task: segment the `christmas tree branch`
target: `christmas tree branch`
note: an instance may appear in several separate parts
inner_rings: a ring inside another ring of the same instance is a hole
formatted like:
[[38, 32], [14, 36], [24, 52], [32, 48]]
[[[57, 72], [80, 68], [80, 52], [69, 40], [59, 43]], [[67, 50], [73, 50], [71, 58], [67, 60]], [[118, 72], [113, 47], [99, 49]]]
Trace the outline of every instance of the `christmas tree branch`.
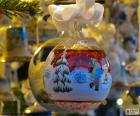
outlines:
[[31, 2], [24, 1], [18, 0], [0, 0], [0, 13], [3, 14], [4, 14], [10, 17], [14, 15], [16, 16], [17, 15], [23, 16], [25, 15], [29, 15], [33, 16], [39, 11], [39, 7], [38, 3], [40, 3], [36, 0], [35, 2], [35, 0]]

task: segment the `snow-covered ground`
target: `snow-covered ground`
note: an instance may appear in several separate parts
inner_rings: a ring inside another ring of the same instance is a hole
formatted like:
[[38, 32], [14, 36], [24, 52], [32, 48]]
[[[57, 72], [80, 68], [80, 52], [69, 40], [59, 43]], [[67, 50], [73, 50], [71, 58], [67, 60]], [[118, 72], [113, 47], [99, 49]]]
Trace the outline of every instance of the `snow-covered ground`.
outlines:
[[[104, 83], [104, 79], [102, 76], [100, 79], [99, 86], [99, 90], [97, 91], [95, 91], [95, 87], [93, 85], [93, 88], [90, 88], [89, 84], [92, 82], [91, 79], [86, 79], [88, 80], [84, 83], [80, 83], [74, 82], [76, 81], [72, 78], [70, 77], [68, 78], [72, 80], [71, 81], [70, 85], [69, 83], [67, 84], [66, 82], [66, 85], [72, 88], [72, 91], [68, 92], [55, 92], [53, 89], [53, 88], [56, 84], [53, 83], [53, 77], [55, 76], [48, 77], [50, 78], [45, 77], [44, 80], [45, 88], [47, 93], [51, 95], [51, 99], [56, 100], [61, 100], [78, 101], [99, 101], [104, 100], [107, 96], [110, 90], [112, 83], [112, 78], [109, 73], [108, 79], [106, 83]], [[52, 74], [54, 72], [53, 69], [51, 69], [51, 67], [47, 69], [51, 70], [52, 70]]]

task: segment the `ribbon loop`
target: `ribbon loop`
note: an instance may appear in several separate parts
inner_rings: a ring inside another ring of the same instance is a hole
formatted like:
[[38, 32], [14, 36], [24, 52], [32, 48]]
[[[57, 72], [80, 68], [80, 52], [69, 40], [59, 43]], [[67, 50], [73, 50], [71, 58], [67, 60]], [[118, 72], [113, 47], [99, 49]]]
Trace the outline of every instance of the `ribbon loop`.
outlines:
[[101, 21], [103, 16], [104, 8], [101, 4], [97, 3], [95, 3], [95, 0], [76, 0], [76, 4], [66, 5], [51, 5], [48, 7], [49, 9], [50, 14], [55, 25], [59, 32], [60, 31], [71, 31], [73, 30], [73, 26], [75, 22], [75, 21], [79, 23], [78, 25], [85, 25], [90, 23], [94, 23], [94, 24], [99, 22]]

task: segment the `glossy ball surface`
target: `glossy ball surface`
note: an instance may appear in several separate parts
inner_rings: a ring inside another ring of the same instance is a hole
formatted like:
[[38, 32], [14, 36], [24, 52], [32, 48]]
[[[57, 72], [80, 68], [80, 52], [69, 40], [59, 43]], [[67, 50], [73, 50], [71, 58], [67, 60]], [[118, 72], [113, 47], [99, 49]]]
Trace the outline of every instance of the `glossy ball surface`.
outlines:
[[[57, 110], [55, 109], [70, 110], [86, 110], [98, 107], [101, 102], [102, 101], [106, 98], [110, 90], [112, 83], [112, 78], [110, 74], [110, 70], [111, 70], [109, 61], [104, 51], [97, 46], [93, 41], [87, 40], [69, 40], [71, 41], [66, 41], [57, 45], [48, 55], [48, 50], [52, 49], [47, 45], [39, 49], [37, 55], [34, 55], [31, 61], [29, 70], [30, 82], [32, 90], [35, 96], [40, 103], [48, 109], [48, 105], [46, 104], [51, 104], [52, 108], [52, 109]], [[39, 59], [41, 60], [36, 60]]]

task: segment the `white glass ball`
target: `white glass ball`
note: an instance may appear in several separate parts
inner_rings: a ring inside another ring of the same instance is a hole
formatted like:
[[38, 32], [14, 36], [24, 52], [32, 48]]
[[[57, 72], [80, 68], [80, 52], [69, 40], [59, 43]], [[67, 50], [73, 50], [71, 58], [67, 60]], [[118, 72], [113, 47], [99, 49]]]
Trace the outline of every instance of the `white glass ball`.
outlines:
[[37, 100], [44, 106], [48, 109], [52, 108], [52, 110], [76, 111], [93, 109], [98, 107], [103, 100], [107, 97], [111, 87], [112, 83], [112, 78], [110, 74], [110, 64], [105, 52], [90, 39], [83, 40], [73, 39], [69, 39], [69, 41], [65, 41], [58, 44], [52, 51], [50, 50], [54, 47], [49, 44], [40, 47], [35, 54], [32, 59], [30, 64], [29, 73], [31, 88]]

